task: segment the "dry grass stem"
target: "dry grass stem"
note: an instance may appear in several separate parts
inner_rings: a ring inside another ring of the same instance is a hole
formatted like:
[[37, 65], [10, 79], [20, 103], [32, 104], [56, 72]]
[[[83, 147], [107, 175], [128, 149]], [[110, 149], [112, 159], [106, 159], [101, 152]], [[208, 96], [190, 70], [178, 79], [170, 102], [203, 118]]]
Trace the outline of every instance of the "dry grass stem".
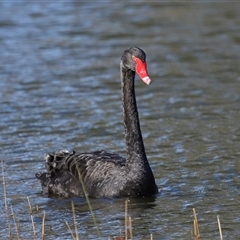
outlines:
[[32, 227], [34, 238], [35, 240], [36, 234], [35, 226], [32, 214], [33, 213], [30, 201], [30, 199], [27, 195], [28, 206], [29, 204], [30, 215], [31, 219]]
[[14, 224], [16, 231], [16, 236], [18, 240], [20, 239], [19, 236], [18, 230], [18, 226], [16, 220], [13, 210], [12, 205], [11, 207], [11, 213], [13, 218]]
[[44, 212], [42, 220], [42, 240], [44, 240], [45, 224], [45, 219], [46, 215], [44, 210]]
[[78, 231], [77, 223], [76, 220], [76, 216], [75, 211], [74, 204], [72, 201], [72, 206], [73, 220], [74, 224], [75, 234], [76, 238], [74, 239], [79, 240]]
[[6, 193], [6, 184], [4, 172], [4, 165], [3, 160], [1, 160], [2, 168], [2, 176], [3, 186], [4, 200], [5, 210], [7, 223], [9, 232], [9, 237], [11, 240], [11, 227], [9, 219], [8, 209]]
[[[8, 206], [7, 202], [6, 187], [6, 183], [4, 173], [4, 166], [3, 161], [1, 161], [2, 167], [2, 177], [3, 187], [4, 201], [6, 214], [6, 218], [8, 226], [9, 234], [9, 240], [15, 239], [20, 240], [19, 229], [19, 223], [17, 223], [15, 216], [12, 205]], [[128, 216], [128, 199], [125, 202], [125, 235], [120, 232], [120, 236], [116, 237], [113, 237], [114, 240], [133, 240], [132, 220], [130, 216]], [[72, 208], [74, 227], [75, 233], [70, 227], [67, 221], [65, 220], [67, 226], [73, 240], [79, 240], [77, 223], [76, 218], [76, 214], [74, 204], [72, 201]], [[195, 208], [193, 208], [193, 227], [192, 238], [195, 240], [200, 240], [200, 236], [199, 225]], [[82, 184], [83, 189], [89, 209], [91, 213], [94, 223], [97, 229], [98, 237], [101, 238], [100, 234], [94, 214], [85, 188], [80, 174], [79, 173], [79, 178]], [[33, 235], [33, 239], [37, 239], [37, 234], [33, 217], [33, 210], [29, 196], [27, 198], [31, 219]], [[44, 210], [42, 221], [42, 229], [41, 233], [42, 235], [41, 240], [45, 240], [45, 224], [46, 214]], [[217, 214], [218, 229], [219, 227], [220, 240], [223, 240], [221, 225], [220, 220]], [[12, 232], [12, 228], [15, 228], [16, 236]], [[12, 217], [14, 225], [10, 223], [10, 218]], [[38, 205], [36, 205], [36, 209], [37, 213], [39, 212]], [[150, 240], [153, 240], [153, 236], [154, 235], [150, 234]], [[108, 240], [112, 239], [109, 236]]]
[[75, 238], [73, 233], [67, 221], [65, 219], [65, 222], [71, 234], [73, 240], [76, 240], [76, 238]]
[[95, 226], [97, 230], [98, 237], [101, 238], [101, 234], [98, 227], [97, 221], [94, 214], [93, 209], [92, 211], [92, 206], [91, 206], [87, 191], [86, 190], [81, 174], [77, 164], [76, 162], [76, 166], [80, 182], [81, 182], [82, 189], [84, 193], [84, 195], [86, 199], [88, 206], [89, 209], [92, 216], [93, 221]]
[[128, 238], [128, 230], [127, 232], [128, 228], [128, 200], [126, 200], [125, 203], [125, 240], [129, 239]]
[[194, 220], [193, 219], [194, 223], [194, 236], [192, 236], [196, 239], [194, 240], [200, 240], [200, 235], [198, 222], [196, 213], [195, 208], [193, 208], [193, 212]]
[[220, 218], [219, 220], [219, 215], [217, 215], [217, 219], [219, 231], [220, 235], [220, 239], [223, 240], [222, 232], [221, 227]]
[[35, 240], [36, 234], [35, 227], [33, 217], [31, 214], [31, 219], [33, 232], [34, 238]]
[[3, 161], [1, 161], [2, 167], [2, 178], [3, 184], [4, 198], [5, 209], [7, 217], [8, 219], [8, 208], [7, 204], [6, 189], [6, 185], [4, 173], [4, 166]]
[[128, 227], [129, 231], [130, 239], [133, 239], [132, 224], [132, 220], [130, 216], [129, 215], [128, 222]]
[[30, 201], [30, 199], [27, 195], [28, 206], [29, 205], [30, 214], [32, 214], [33, 213], [32, 208]]

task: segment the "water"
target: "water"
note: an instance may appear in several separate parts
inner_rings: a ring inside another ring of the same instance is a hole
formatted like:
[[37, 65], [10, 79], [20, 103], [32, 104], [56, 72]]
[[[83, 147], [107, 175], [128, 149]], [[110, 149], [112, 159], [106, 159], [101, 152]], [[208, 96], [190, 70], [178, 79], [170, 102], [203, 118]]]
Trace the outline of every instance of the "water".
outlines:
[[[40, 211], [33, 214], [38, 238], [40, 239], [42, 218], [44, 211], [46, 215], [45, 226], [46, 239], [72, 239], [65, 222], [73, 225], [71, 202], [76, 204], [76, 216], [81, 239], [97, 239], [97, 231], [85, 199], [67, 199], [49, 198], [41, 194], [41, 188], [34, 176], [36, 172], [44, 170], [44, 153], [64, 149], [83, 151], [103, 149], [125, 155], [123, 133], [121, 98], [119, 75], [119, 63], [123, 50], [133, 45], [141, 46], [147, 54], [148, 67], [153, 83], [149, 88], [137, 79], [136, 88], [138, 105], [146, 151], [158, 184], [160, 192], [154, 199], [131, 199], [129, 203], [129, 213], [133, 220], [133, 233], [136, 239], [149, 239], [152, 232], [154, 239], [191, 239], [192, 221], [192, 208], [196, 208], [202, 239], [219, 239], [217, 215], [220, 217], [224, 239], [237, 239], [239, 235], [239, 195], [240, 89], [240, 73], [239, 66], [240, 39], [239, 30], [240, 22], [239, 3], [207, 2], [164, 3], [148, 2], [129, 3], [123, 2], [40, 2], [30, 3], [25, 1], [13, 2], [0, 2], [0, 62], [0, 96], [1, 100], [0, 125], [1, 134], [0, 139], [1, 152], [0, 157], [4, 162], [4, 171], [6, 183], [7, 202], [12, 208], [19, 226], [19, 234], [22, 239], [33, 239], [27, 196], [29, 196], [33, 209], [37, 205]], [[90, 199], [102, 238], [119, 235], [120, 230], [124, 230], [124, 199]], [[1, 199], [1, 239], [9, 239], [4, 203], [3, 187], [0, 191]], [[12, 234], [15, 234], [14, 223], [11, 219]]]

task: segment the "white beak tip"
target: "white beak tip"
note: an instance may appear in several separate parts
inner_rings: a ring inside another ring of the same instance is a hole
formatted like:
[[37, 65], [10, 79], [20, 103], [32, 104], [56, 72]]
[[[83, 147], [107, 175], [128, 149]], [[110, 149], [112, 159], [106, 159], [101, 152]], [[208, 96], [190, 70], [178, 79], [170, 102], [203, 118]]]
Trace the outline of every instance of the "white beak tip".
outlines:
[[143, 78], [142, 77], [143, 82], [144, 82], [148, 85], [150, 85], [151, 81], [151, 79], [147, 76]]

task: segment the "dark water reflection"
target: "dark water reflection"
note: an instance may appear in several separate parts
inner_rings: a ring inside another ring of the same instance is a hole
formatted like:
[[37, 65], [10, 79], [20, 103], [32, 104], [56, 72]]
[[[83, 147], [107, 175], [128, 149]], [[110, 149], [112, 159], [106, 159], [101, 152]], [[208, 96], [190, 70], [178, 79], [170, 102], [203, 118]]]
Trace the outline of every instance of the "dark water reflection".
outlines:
[[[240, 90], [239, 54], [240, 50], [240, 22], [239, 3], [201, 3], [197, 2], [173, 3], [79, 2], [6, 2], [0, 2], [0, 61], [0, 97], [1, 101], [0, 124], [0, 156], [4, 161], [4, 168], [7, 191], [7, 203], [12, 206], [20, 225], [19, 234], [24, 239], [33, 239], [30, 216], [26, 196], [30, 197], [33, 206], [38, 205], [40, 212], [33, 215], [38, 236], [40, 239], [42, 215], [46, 213], [46, 239], [72, 239], [64, 220], [72, 224], [71, 200], [76, 204], [76, 215], [81, 239], [96, 239], [97, 233], [85, 199], [59, 199], [42, 196], [40, 186], [33, 174], [44, 169], [43, 157], [45, 153], [66, 148], [70, 150], [85, 151], [104, 149], [117, 152], [124, 155], [124, 149], [121, 101], [119, 77], [119, 62], [123, 49], [136, 44], [146, 50], [150, 75], [154, 81], [149, 88], [137, 80], [136, 89], [141, 123], [147, 153], [161, 193], [154, 199], [132, 199], [129, 203], [129, 212], [133, 220], [134, 234], [137, 239], [148, 238], [151, 232], [155, 239], [190, 239], [192, 226], [192, 207], [196, 208], [198, 214], [201, 234], [204, 239], [219, 239], [216, 216], [220, 216], [224, 238], [235, 239], [239, 236], [239, 196]], [[118, 234], [124, 225], [124, 199], [90, 199], [103, 240]], [[8, 229], [5, 212], [3, 190], [1, 190], [1, 227], [0, 239], [8, 239]]]

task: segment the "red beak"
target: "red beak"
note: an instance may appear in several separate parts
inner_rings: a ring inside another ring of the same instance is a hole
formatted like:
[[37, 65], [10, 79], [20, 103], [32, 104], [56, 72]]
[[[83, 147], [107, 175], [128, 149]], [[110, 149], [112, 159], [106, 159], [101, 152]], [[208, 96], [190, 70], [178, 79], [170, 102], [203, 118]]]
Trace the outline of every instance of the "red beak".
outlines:
[[134, 56], [132, 56], [132, 58], [136, 63], [136, 71], [139, 76], [142, 80], [144, 82], [148, 85], [151, 83], [151, 79], [149, 78], [147, 70], [147, 66], [146, 62], [144, 62], [140, 59]]

